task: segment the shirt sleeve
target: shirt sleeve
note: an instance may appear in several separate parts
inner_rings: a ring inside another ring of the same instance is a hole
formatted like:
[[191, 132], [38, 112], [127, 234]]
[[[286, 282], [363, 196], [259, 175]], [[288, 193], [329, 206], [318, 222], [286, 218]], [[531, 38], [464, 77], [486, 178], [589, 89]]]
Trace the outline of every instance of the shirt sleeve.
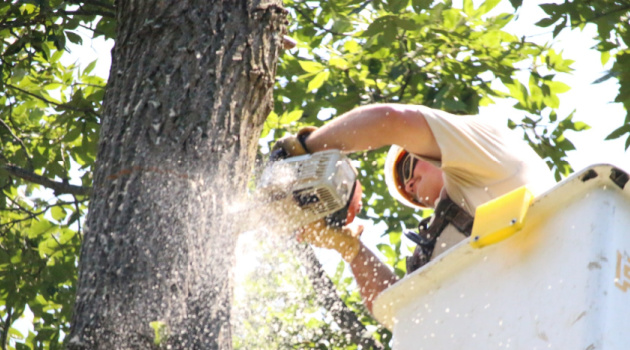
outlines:
[[458, 116], [442, 111], [420, 106], [422, 112], [434, 135], [442, 154], [441, 165], [442, 169], [453, 177], [458, 178], [459, 182], [473, 186], [479, 186], [503, 180], [519, 170], [521, 162], [518, 155], [522, 153], [524, 146], [515, 141], [513, 136], [508, 134], [508, 127], [500, 127], [486, 118], [478, 116]]

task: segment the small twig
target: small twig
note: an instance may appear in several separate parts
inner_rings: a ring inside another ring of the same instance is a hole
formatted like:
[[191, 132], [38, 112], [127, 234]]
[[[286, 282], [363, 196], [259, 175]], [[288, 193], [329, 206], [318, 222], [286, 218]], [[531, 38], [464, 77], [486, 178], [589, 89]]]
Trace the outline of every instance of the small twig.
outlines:
[[80, 213], [79, 202], [75, 196], [72, 197], [75, 199], [75, 208], [78, 216], [77, 219], [77, 223], [78, 227], [77, 230], [77, 234], [79, 237], [80, 242], [82, 242], [82, 235], [81, 230], [82, 232]]
[[86, 83], [75, 82], [73, 83], [72, 83], [71, 87], [80, 86], [85, 86], [99, 88], [103, 89], [106, 87], [103, 85], [94, 84]]
[[374, 92], [377, 94], [378, 100], [375, 98], [374, 94], [372, 94], [372, 98], [373, 102], [380, 102], [384, 96], [378, 85], [377, 77], [376, 76], [373, 80], [375, 85], [374, 86]]
[[[58, 246], [59, 247], [61, 248], [62, 255], [64, 258], [65, 259], [67, 257], [66, 252], [64, 248], [66, 245], [67, 244], [62, 244], [58, 239], [53, 233], [51, 233], [51, 237], [54, 239]], [[57, 252], [56, 250], [55, 253]]]
[[[405, 78], [402, 85], [400, 90], [399, 91], [399, 101], [397, 102], [402, 102], [403, 100], [404, 94], [406, 89], [411, 81], [412, 76], [413, 75], [408, 73]], [[411, 72], [411, 71], [412, 70], [408, 71]]]
[[11, 164], [0, 165], [0, 169], [7, 171], [9, 174], [22, 179], [28, 181], [38, 184], [51, 189], [57, 194], [69, 194], [83, 196], [89, 196], [92, 190], [91, 187], [87, 187], [72, 185], [67, 183], [54, 181], [48, 178], [23, 169]]
[[[59, 206], [67, 205], [71, 205], [77, 202], [63, 202], [61, 201], [54, 204], [50, 204], [46, 206], [41, 210], [37, 212], [35, 212], [28, 210], [23, 210], [29, 215], [20, 219], [15, 220], [0, 224], [0, 227], [3, 227], [16, 224], [22, 222], [32, 219], [44, 214], [51, 208]], [[10, 209], [0, 209], [0, 211], [7, 211]], [[84, 202], [88, 200], [85, 199], [78, 202]]]
[[0, 124], [5, 127], [11, 136], [19, 143], [29, 162], [30, 164], [31, 157], [24, 143], [18, 136], [14, 134], [10, 127], [1, 119], [0, 120]]
[[11, 197], [7, 197], [7, 198], [11, 203], [12, 205], [17, 207], [19, 209], [14, 209], [10, 208], [6, 209], [0, 209], [0, 210], [9, 211], [21, 211], [26, 212], [30, 214], [32, 214], [33, 213], [29, 210], [20, 205], [17, 201], [13, 200]]

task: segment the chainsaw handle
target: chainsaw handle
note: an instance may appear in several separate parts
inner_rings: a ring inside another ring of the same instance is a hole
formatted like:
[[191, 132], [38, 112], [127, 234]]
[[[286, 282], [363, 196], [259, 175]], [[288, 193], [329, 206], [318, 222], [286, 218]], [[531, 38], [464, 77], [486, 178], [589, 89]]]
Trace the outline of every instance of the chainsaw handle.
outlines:
[[289, 153], [283, 148], [278, 148], [273, 150], [272, 150], [270, 154], [269, 160], [273, 162], [286, 159], [290, 157]]
[[273, 147], [270, 156], [271, 161], [283, 160], [294, 156], [298, 156], [311, 153], [306, 146], [306, 140], [311, 133], [317, 130], [317, 127], [311, 126], [307, 126], [298, 131], [297, 135], [288, 135], [283, 137], [276, 142]]

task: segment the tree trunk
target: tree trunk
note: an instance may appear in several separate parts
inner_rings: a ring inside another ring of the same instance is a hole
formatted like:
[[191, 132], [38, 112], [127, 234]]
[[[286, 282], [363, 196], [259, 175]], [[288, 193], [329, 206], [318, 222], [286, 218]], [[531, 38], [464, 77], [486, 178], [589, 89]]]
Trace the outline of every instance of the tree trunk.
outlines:
[[68, 349], [231, 349], [230, 312], [232, 289], [230, 274], [233, 263], [237, 224], [226, 210], [233, 199], [243, 194], [253, 163], [261, 127], [272, 106], [272, 91], [285, 18], [280, 0], [202, 1], [165, 0], [161, 1], [117, 1], [117, 40], [106, 94], [93, 192], [81, 254], [78, 290], [71, 333], [68, 337]]

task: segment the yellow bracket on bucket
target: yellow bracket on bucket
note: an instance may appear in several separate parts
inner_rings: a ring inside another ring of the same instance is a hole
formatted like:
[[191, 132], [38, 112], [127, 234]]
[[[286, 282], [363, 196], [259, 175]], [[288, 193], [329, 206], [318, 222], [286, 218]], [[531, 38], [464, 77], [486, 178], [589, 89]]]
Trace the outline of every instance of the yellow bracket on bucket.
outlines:
[[524, 186], [523, 186], [504, 195], [481, 205], [477, 207], [470, 240], [470, 245], [474, 248], [480, 248], [497, 243], [511, 236], [522, 228], [527, 211], [534, 197], [530, 191]]

